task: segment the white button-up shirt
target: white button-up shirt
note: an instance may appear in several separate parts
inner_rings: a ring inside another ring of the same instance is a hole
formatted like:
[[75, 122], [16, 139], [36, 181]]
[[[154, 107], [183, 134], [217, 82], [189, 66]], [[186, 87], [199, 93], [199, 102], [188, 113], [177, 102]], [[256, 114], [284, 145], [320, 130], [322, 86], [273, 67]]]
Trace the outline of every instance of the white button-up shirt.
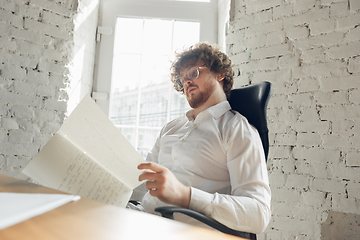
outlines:
[[[170, 122], [163, 128], [152, 150], [147, 157], [147, 161], [158, 163], [172, 171], [179, 181], [185, 185], [191, 187], [191, 199], [189, 208], [202, 213], [220, 222], [229, 227], [237, 230], [255, 233], [261, 233], [269, 223], [271, 213], [270, 208], [271, 196], [265, 159], [261, 140], [256, 129], [248, 123], [247, 119], [237, 112], [232, 111], [228, 102], [224, 101], [201, 112], [195, 120], [192, 109], [185, 115]], [[142, 200], [142, 204], [146, 211], [152, 213], [156, 207], [168, 205], [149, 194], [143, 184], [135, 190], [133, 196], [137, 201], [145, 194]]]

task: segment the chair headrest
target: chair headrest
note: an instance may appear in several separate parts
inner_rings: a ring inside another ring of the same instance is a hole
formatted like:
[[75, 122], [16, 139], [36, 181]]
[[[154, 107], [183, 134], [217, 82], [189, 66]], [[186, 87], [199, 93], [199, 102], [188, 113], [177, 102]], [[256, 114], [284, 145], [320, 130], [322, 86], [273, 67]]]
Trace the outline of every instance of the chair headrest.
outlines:
[[259, 133], [266, 132], [268, 131], [267, 125], [266, 112], [267, 104], [270, 96], [271, 90], [271, 82], [262, 82], [255, 84], [251, 85], [232, 90], [228, 99], [232, 109], [237, 111], [248, 119], [249, 123], [258, 129]]

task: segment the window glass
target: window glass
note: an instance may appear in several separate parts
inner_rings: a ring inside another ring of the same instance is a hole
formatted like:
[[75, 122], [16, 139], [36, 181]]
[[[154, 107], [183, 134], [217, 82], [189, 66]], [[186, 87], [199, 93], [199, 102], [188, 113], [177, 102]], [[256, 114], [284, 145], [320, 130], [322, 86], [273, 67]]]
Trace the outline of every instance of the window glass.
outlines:
[[175, 21], [174, 24], [174, 42], [173, 40], [174, 49], [182, 50], [183, 46], [189, 46], [193, 44], [194, 42], [198, 42], [200, 37], [200, 23], [198, 22], [193, 22]]
[[176, 49], [181, 50], [199, 41], [200, 35], [200, 23], [198, 22], [172, 20], [164, 19], [132, 18], [118, 17], [116, 25], [111, 87], [110, 108], [110, 119], [143, 157], [150, 151], [158, 136], [159, 132], [164, 124], [169, 121], [184, 114], [189, 108], [188, 104], [185, 98], [173, 89], [169, 78], [171, 61], [174, 57], [174, 53]]
[[134, 18], [118, 18], [117, 20], [115, 32], [116, 32], [116, 44], [114, 44], [114, 53], [141, 53], [141, 48], [143, 29], [143, 20]]
[[143, 54], [165, 55], [169, 55], [171, 51], [172, 39], [172, 20], [148, 19], [144, 19], [144, 26], [143, 30], [144, 34], [143, 39]]

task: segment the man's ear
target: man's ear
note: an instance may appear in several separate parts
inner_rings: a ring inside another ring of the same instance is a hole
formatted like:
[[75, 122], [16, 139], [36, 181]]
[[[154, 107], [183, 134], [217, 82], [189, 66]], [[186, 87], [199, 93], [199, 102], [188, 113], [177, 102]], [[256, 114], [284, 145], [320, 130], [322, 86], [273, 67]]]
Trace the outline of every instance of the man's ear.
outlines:
[[225, 77], [225, 73], [221, 74], [217, 76], [217, 81], [219, 81], [219, 82], [223, 80]]

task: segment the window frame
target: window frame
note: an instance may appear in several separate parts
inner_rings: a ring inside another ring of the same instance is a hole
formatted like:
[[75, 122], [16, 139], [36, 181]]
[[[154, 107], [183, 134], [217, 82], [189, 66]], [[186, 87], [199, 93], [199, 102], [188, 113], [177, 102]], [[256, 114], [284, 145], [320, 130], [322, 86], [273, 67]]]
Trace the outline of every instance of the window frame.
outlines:
[[[96, 45], [95, 62], [93, 88], [93, 92], [102, 93], [106, 94], [99, 94], [108, 98], [104, 99], [95, 99], [98, 105], [109, 118], [110, 106], [112, 73], [114, 44], [116, 21], [118, 17], [140, 18], [152, 18], [168, 20], [191, 21], [195, 21], [200, 23], [200, 41], [206, 41], [212, 43], [217, 43], [217, 20], [217, 4], [218, 0], [210, 0], [210, 2], [195, 2], [171, 0], [100, 0], [99, 15], [97, 25], [107, 29], [100, 35], [100, 40]], [[149, 130], [154, 129], [158, 127], [144, 127]], [[99, 36], [97, 33], [97, 39]]]
[[114, 31], [117, 17], [159, 18], [164, 19], [172, 19], [188, 21], [196, 21], [200, 22], [200, 41], [207, 41], [213, 43], [217, 43], [217, 0], [210, 0], [210, 2], [195, 2], [166, 0], [101, 0], [99, 10], [98, 26], [107, 27], [113, 31], [109, 33], [101, 35], [101, 40], [96, 44], [95, 65], [94, 73], [93, 92], [106, 93], [108, 97], [104, 100], [99, 99], [95, 101], [108, 117], [110, 104], [109, 99], [111, 91], [112, 57], [114, 42]]

